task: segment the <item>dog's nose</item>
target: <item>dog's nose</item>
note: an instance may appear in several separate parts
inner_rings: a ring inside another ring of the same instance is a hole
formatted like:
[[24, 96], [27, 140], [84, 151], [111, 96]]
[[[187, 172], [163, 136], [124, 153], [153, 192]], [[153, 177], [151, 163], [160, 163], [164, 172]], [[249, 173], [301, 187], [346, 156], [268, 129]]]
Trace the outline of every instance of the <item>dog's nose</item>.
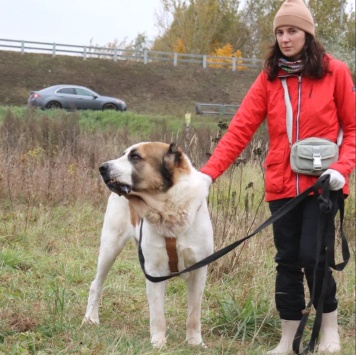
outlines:
[[106, 173], [109, 167], [109, 164], [108, 163], [104, 163], [100, 165], [99, 168], [100, 173], [102, 174]]

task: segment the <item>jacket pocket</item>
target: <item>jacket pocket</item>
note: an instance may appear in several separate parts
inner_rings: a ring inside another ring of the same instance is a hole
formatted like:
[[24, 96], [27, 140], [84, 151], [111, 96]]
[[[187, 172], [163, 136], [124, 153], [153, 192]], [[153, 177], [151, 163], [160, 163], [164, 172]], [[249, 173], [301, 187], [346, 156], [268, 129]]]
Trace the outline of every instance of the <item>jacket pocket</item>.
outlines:
[[280, 150], [276, 151], [269, 151], [264, 164], [265, 170], [265, 186], [266, 192], [277, 193], [283, 191], [284, 185], [284, 162], [285, 154], [284, 150]]

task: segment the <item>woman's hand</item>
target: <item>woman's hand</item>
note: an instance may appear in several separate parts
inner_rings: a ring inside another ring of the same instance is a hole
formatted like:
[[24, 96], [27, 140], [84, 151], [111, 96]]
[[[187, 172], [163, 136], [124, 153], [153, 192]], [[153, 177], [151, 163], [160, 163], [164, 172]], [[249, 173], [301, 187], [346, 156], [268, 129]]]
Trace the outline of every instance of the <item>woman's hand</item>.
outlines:
[[330, 176], [330, 180], [329, 184], [330, 190], [335, 191], [342, 189], [345, 184], [346, 181], [343, 175], [336, 170], [332, 169], [328, 169], [321, 175], [325, 175], [329, 174]]
[[212, 185], [213, 180], [210, 176], [204, 173], [201, 173], [203, 180], [205, 181], [209, 188], [210, 188], [211, 183]]

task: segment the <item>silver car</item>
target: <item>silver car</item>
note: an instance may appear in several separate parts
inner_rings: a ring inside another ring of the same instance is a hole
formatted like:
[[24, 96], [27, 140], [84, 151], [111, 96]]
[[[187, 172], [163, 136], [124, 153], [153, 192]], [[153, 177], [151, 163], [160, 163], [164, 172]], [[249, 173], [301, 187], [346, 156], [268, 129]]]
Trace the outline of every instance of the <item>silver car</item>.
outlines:
[[126, 111], [127, 109], [125, 102], [117, 98], [102, 96], [86, 87], [73, 85], [56, 85], [37, 91], [31, 91], [28, 101], [28, 106], [38, 107], [42, 109], [60, 109], [79, 110], [83, 109], [98, 110], [113, 110]]

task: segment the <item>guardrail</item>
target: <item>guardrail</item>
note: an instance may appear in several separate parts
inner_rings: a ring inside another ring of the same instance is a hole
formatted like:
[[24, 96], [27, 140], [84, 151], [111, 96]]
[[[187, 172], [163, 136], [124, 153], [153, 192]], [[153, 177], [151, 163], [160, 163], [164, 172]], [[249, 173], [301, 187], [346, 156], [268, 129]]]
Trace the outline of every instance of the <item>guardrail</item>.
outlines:
[[45, 53], [55, 55], [67, 55], [82, 56], [85, 61], [88, 58], [96, 58], [109, 59], [115, 61], [121, 60], [142, 62], [145, 64], [156, 61], [172, 62], [175, 67], [180, 63], [190, 63], [202, 65], [203, 68], [231, 68], [232, 71], [243, 70], [250, 68], [257, 68], [261, 67], [261, 60], [257, 59], [230, 57], [226, 57], [195, 54], [190, 54], [144, 50], [124, 49], [105, 47], [72, 45], [56, 43], [37, 42], [20, 40], [0, 39], [0, 50], [3, 49], [19, 51], [22, 53], [30, 52], [35, 53]]
[[195, 103], [196, 114], [199, 115], [211, 115], [224, 116], [226, 115], [233, 116], [236, 112], [240, 105], [230, 104], [225, 104], [203, 103]]

